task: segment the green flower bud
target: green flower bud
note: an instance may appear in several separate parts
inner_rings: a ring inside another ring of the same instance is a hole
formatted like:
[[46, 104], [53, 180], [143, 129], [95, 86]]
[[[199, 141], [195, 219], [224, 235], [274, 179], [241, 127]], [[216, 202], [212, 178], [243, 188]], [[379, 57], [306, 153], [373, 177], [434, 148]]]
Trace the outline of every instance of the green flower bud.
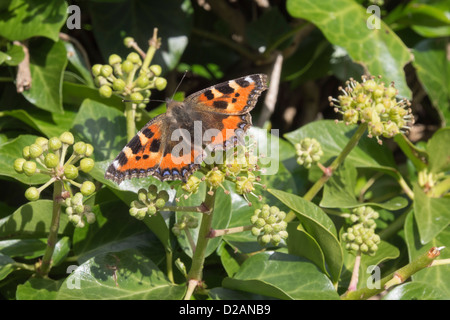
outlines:
[[49, 139], [47, 139], [43, 137], [37, 137], [35, 141], [35, 144], [40, 145], [44, 150], [44, 152], [47, 146], [48, 140]]
[[135, 207], [131, 207], [129, 210], [130, 215], [134, 217], [138, 214], [139, 209]]
[[52, 153], [47, 153], [44, 159], [44, 163], [47, 168], [54, 168], [58, 166], [60, 158], [59, 160], [59, 158], [56, 154]]
[[43, 153], [43, 149], [40, 145], [36, 144], [31, 144], [30, 147], [29, 151], [30, 153], [30, 157], [34, 159], [39, 157]]
[[115, 79], [112, 84], [112, 87], [114, 91], [117, 91], [122, 92], [124, 89], [126, 85], [125, 81], [119, 78], [120, 79]]
[[84, 181], [80, 189], [80, 191], [84, 196], [88, 196], [94, 193], [96, 188], [94, 183], [90, 181]]
[[75, 226], [77, 228], [83, 228], [85, 226], [85, 222], [81, 219], [79, 221]]
[[259, 236], [261, 232], [261, 228], [253, 227], [252, 226], [251, 232], [253, 236]]
[[111, 66], [115, 64], [117, 64], [122, 62], [122, 60], [120, 56], [116, 54], [113, 54], [109, 56], [108, 62]]
[[130, 100], [132, 100], [134, 102], [138, 102], [143, 100], [143, 96], [139, 92], [135, 92], [130, 95]]
[[131, 52], [127, 57], [127, 60], [130, 61], [135, 64], [140, 65], [142, 64], [142, 61], [139, 55], [135, 52]]
[[164, 207], [166, 203], [167, 202], [163, 200], [165, 199], [159, 198], [158, 198], [155, 203], [156, 208], [160, 209]]
[[147, 76], [141, 75], [141, 77], [140, 75], [136, 81], [137, 86], [140, 88], [146, 88], [149, 84], [150, 82]]
[[167, 85], [167, 80], [165, 78], [157, 77], [155, 80], [155, 86], [158, 91], [161, 91], [165, 89]]
[[64, 174], [67, 179], [72, 179], [72, 180], [78, 177], [78, 170], [74, 165], [70, 164], [64, 168]]
[[73, 215], [73, 207], [69, 206], [71, 207], [67, 207], [65, 211], [68, 216]]
[[36, 172], [37, 168], [36, 163], [33, 161], [25, 161], [23, 165], [23, 170], [26, 175], [29, 176], [33, 175]]
[[22, 151], [22, 154], [25, 159], [28, 160], [30, 159], [30, 146], [25, 146]]
[[152, 73], [157, 77], [161, 75], [162, 71], [162, 69], [160, 65], [158, 65], [154, 64], [156, 65], [151, 65], [149, 68]]
[[112, 94], [112, 90], [110, 86], [106, 85], [102, 85], [99, 90], [99, 94], [103, 97], [106, 98], [110, 98]]
[[272, 237], [272, 236], [268, 234], [265, 234], [261, 236], [260, 235], [259, 239], [258, 239], [261, 244], [264, 245], [268, 244], [271, 241]]
[[66, 144], [71, 145], [74, 143], [74, 138], [73, 134], [67, 131], [67, 132], [62, 133], [59, 138], [61, 142]]
[[112, 74], [113, 70], [111, 66], [109, 65], [103, 65], [101, 69], [101, 75], [106, 78], [110, 76]]
[[80, 216], [75, 214], [76, 215], [71, 215], [69, 219], [69, 221], [70, 221], [75, 225], [79, 223], [81, 219], [81, 217]]
[[94, 167], [95, 163], [93, 159], [91, 158], [83, 158], [80, 162], [80, 168], [83, 172], [87, 173], [91, 171]]
[[134, 38], [130, 37], [125, 37], [124, 40], [124, 42], [123, 42], [126, 47], [130, 48], [133, 45], [134, 41], [135, 43]]
[[55, 151], [60, 149], [62, 145], [62, 144], [61, 140], [57, 137], [53, 137], [49, 139], [48, 144], [48, 149], [52, 151]]
[[259, 228], [263, 227], [266, 223], [264, 219], [262, 218], [258, 218], [256, 221], [255, 226]]
[[86, 144], [84, 142], [80, 141], [76, 143], [75, 143], [73, 147], [74, 152], [79, 155], [84, 155], [86, 151]]
[[101, 64], [95, 64], [91, 69], [92, 73], [95, 77], [99, 76], [101, 72], [102, 66]]
[[92, 156], [94, 149], [92, 145], [88, 143], [87, 142], [86, 147], [85, 156], [88, 157]]
[[74, 208], [76, 214], [81, 214], [83, 213], [85, 209], [84, 205], [80, 204], [78, 205], [76, 205], [72, 208]]
[[147, 213], [150, 215], [155, 215], [157, 211], [157, 207], [156, 209], [155, 205], [151, 204], [148, 206]]
[[77, 192], [72, 198], [72, 203], [73, 205], [82, 204], [83, 200], [83, 194], [79, 192]]
[[25, 192], [25, 196], [27, 200], [31, 201], [35, 201], [39, 199], [40, 194], [39, 190], [35, 187], [29, 187]]
[[225, 178], [225, 174], [221, 171], [217, 170], [212, 170], [208, 172], [206, 176], [206, 181], [210, 187], [217, 187], [221, 185]]
[[16, 160], [15, 158], [14, 164], [14, 168], [17, 173], [23, 173], [23, 166], [26, 161], [24, 158], [17, 158]]
[[147, 213], [146, 210], [141, 210], [143, 209], [139, 210], [136, 216], [136, 217], [138, 220], [142, 220], [146, 217]]
[[124, 62], [123, 60], [121, 67], [122, 65], [122, 71], [126, 73], [130, 73], [134, 68], [134, 64], [130, 61], [129, 60], [125, 60]]

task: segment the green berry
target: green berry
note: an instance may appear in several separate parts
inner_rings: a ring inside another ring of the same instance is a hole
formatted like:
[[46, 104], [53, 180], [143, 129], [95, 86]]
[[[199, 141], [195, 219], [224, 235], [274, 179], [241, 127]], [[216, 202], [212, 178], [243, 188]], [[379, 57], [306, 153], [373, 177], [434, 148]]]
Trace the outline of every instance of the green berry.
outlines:
[[47, 148], [48, 139], [47, 139], [43, 137], [38, 137], [37, 139], [36, 137], [35, 144], [36, 144], [41, 146], [44, 150], [45, 151], [46, 146]]
[[141, 75], [141, 77], [140, 75], [136, 81], [137, 86], [140, 88], [146, 88], [149, 84], [150, 82], [147, 76]]
[[88, 157], [92, 156], [94, 149], [92, 145], [88, 143], [87, 142], [86, 147], [85, 156]]
[[85, 210], [85, 209], [84, 205], [80, 204], [75, 206], [74, 207], [75, 213], [80, 214], [82, 214]]
[[112, 87], [114, 91], [123, 91], [126, 85], [125, 81], [119, 78], [120, 79], [115, 79], [112, 84]]
[[25, 159], [28, 160], [30, 159], [30, 146], [25, 146], [22, 151], [22, 154]]
[[159, 198], [158, 198], [155, 203], [156, 208], [160, 209], [164, 207], [166, 203], [167, 202], [163, 200], [165, 199]]
[[110, 86], [106, 85], [102, 85], [99, 90], [99, 94], [103, 97], [106, 98], [110, 98], [112, 94], [112, 90]]
[[112, 74], [113, 70], [111, 66], [109, 65], [103, 65], [101, 69], [101, 74], [102, 76], [107, 78], [108, 77]]
[[161, 91], [165, 89], [167, 85], [167, 80], [165, 78], [157, 77], [155, 81], [155, 86], [157, 90]]
[[80, 191], [84, 196], [88, 196], [94, 193], [96, 188], [95, 187], [94, 183], [90, 181], [84, 181], [80, 189]]
[[75, 194], [72, 199], [72, 203], [73, 205], [82, 204], [83, 200], [83, 194], [79, 192]]
[[132, 100], [134, 102], [138, 102], [143, 100], [143, 96], [139, 92], [135, 92], [130, 95], [130, 100]]
[[80, 168], [83, 172], [87, 173], [91, 171], [94, 167], [95, 163], [93, 159], [91, 158], [83, 158], [80, 162]]
[[151, 65], [149, 68], [152, 73], [157, 77], [161, 75], [162, 71], [162, 69], [160, 65], [158, 65], [154, 64], [156, 65]]
[[25, 192], [25, 196], [27, 200], [31, 201], [35, 201], [39, 199], [40, 194], [39, 190], [35, 187], [29, 187]]
[[130, 73], [134, 68], [134, 64], [130, 61], [129, 60], [125, 60], [124, 62], [123, 60], [121, 67], [122, 67], [122, 71], [126, 73]]
[[14, 168], [17, 173], [23, 173], [23, 166], [26, 161], [24, 158], [17, 158], [14, 162]]
[[156, 206], [152, 204], [151, 203], [148, 207], [147, 212], [149, 215], [153, 215], [156, 214], [157, 210]]
[[139, 210], [139, 209], [135, 207], [131, 207], [129, 210], [130, 215], [134, 217], [136, 216]]
[[29, 176], [33, 175], [36, 172], [37, 168], [36, 163], [33, 161], [25, 161], [23, 165], [23, 170], [26, 175]]
[[127, 60], [130, 61], [135, 64], [140, 65], [142, 64], [142, 61], [139, 55], [135, 52], [131, 52], [127, 57]]
[[139, 189], [138, 193], [138, 197], [139, 201], [143, 202], [143, 203], [147, 202], [147, 190], [143, 188], [141, 189]]
[[60, 158], [59, 160], [59, 158], [56, 154], [52, 153], [47, 153], [44, 159], [44, 163], [47, 168], [54, 168], [58, 166]]
[[59, 138], [61, 142], [66, 144], [71, 145], [74, 143], [74, 138], [73, 134], [67, 131], [67, 132], [62, 133]]
[[124, 40], [124, 42], [123, 42], [125, 46], [129, 48], [129, 46], [130, 48], [135, 41], [134, 40], [134, 38], [130, 37], [129, 37], [125, 37]]
[[102, 65], [100, 64], [94, 64], [96, 65], [92, 66], [91, 70], [93, 75], [96, 77], [101, 74]]
[[116, 54], [113, 54], [109, 56], [108, 62], [111, 66], [122, 62], [122, 60], [120, 56]]
[[60, 149], [62, 145], [62, 144], [61, 140], [57, 137], [53, 137], [49, 139], [48, 144], [48, 149], [52, 151], [55, 151]]
[[75, 143], [73, 147], [74, 152], [79, 155], [84, 155], [86, 151], [86, 144], [84, 142], [80, 141], [76, 143]]
[[145, 217], [147, 213], [146, 210], [141, 210], [143, 209], [139, 210], [136, 216], [137, 219], [139, 220], [143, 220]]
[[78, 177], [78, 170], [74, 165], [70, 164], [64, 168], [64, 174], [67, 179], [74, 179]]
[[30, 157], [34, 159], [39, 157], [43, 153], [43, 149], [40, 145], [36, 144], [31, 144], [30, 147], [29, 151], [30, 153]]

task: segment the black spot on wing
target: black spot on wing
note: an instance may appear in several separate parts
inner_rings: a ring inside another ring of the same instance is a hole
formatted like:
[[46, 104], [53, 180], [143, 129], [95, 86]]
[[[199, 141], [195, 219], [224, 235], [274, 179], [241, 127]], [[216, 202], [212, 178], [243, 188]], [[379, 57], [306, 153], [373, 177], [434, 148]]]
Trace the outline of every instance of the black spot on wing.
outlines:
[[209, 100], [210, 100], [214, 99], [214, 95], [211, 90], [206, 90], [204, 93], [205, 97]]
[[128, 161], [128, 159], [123, 151], [121, 151], [118, 156], [117, 159], [118, 162], [120, 166], [124, 166]]
[[249, 83], [246, 79], [245, 81], [245, 78], [241, 78], [234, 81], [240, 86], [244, 88], [250, 85], [250, 81]]
[[226, 101], [222, 101], [218, 100], [219, 101], [214, 101], [213, 104], [215, 108], [222, 109], [226, 109], [228, 107], [228, 103]]
[[141, 145], [140, 139], [138, 135], [137, 135], [133, 137], [128, 144], [128, 146], [132, 151], [133, 154], [135, 154], [139, 152], [142, 148], [142, 143]]
[[230, 87], [228, 83], [225, 83], [217, 86], [215, 86], [215, 89], [223, 94], [230, 94], [234, 93], [235, 90], [231, 87]]
[[143, 134], [149, 139], [153, 137], [154, 133], [153, 131], [148, 128], [146, 128], [142, 130], [142, 134]]
[[160, 148], [161, 142], [161, 140], [159, 139], [154, 139], [151, 144], [149, 150], [152, 152], [158, 152]]

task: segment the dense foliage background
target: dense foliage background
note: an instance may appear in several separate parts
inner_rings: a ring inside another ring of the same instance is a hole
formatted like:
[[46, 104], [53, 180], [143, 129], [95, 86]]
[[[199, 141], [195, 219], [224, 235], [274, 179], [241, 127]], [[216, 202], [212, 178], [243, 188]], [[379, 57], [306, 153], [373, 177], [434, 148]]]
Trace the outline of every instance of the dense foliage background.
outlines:
[[[432, 247], [450, 246], [450, 203], [447, 192], [432, 198], [418, 183], [419, 172], [434, 173], [442, 182], [449, 170], [450, 72], [449, 56], [450, 10], [448, 1], [273, 0], [116, 1], [9, 0], [0, 2], [0, 177], [2, 184], [0, 198], [0, 296], [4, 299], [181, 299], [186, 289], [183, 267], [189, 270], [192, 253], [184, 237], [175, 237], [170, 230], [179, 214], [169, 213], [139, 221], [129, 215], [129, 205], [139, 189], [153, 183], [169, 192], [172, 201], [181, 192], [179, 184], [162, 183], [152, 178], [129, 181], [118, 186], [103, 178], [105, 168], [127, 143], [123, 101], [120, 97], [102, 98], [90, 70], [94, 64], [106, 64], [111, 53], [126, 57], [132, 50], [123, 45], [123, 38], [132, 36], [145, 51], [156, 27], [162, 43], [152, 62], [161, 66], [168, 85], [164, 91], [152, 91], [152, 99], [171, 97], [179, 83], [176, 99], [219, 82], [254, 73], [268, 73], [271, 87], [252, 112], [254, 127], [250, 131], [262, 142], [269, 134], [266, 129], [279, 129], [278, 150], [270, 150], [272, 157], [279, 158], [279, 173], [274, 176], [261, 176], [270, 191], [258, 190], [265, 202], [295, 213], [297, 219], [288, 224], [289, 240], [278, 247], [262, 247], [248, 231], [216, 238], [208, 243], [204, 279], [207, 291], [197, 297], [203, 299], [337, 299], [348, 287], [355, 257], [346, 251], [340, 237], [346, 222], [339, 214], [364, 204], [370, 205], [380, 213], [376, 228], [382, 240], [376, 255], [362, 257], [359, 288], [366, 287], [368, 265], [380, 265], [382, 277], [409, 263]], [[14, 171], [13, 163], [36, 138], [58, 136], [65, 131], [94, 146], [95, 169], [80, 178], [96, 181], [97, 191], [88, 201], [96, 216], [96, 223], [75, 229], [63, 213], [61, 217], [52, 269], [47, 277], [36, 277], [33, 267], [44, 254], [51, 222], [52, 188], [46, 189], [38, 201], [30, 202], [23, 196], [27, 188], [45, 183], [49, 178], [39, 173], [29, 177]], [[365, 136], [313, 202], [306, 203], [301, 198], [322, 173], [317, 167], [307, 170], [298, 164], [294, 145], [307, 136], [321, 142], [324, 153], [321, 162], [328, 165], [343, 149], [356, 129], [356, 125], [335, 124], [333, 119], [340, 118], [329, 104], [328, 96], [337, 97], [346, 80], [352, 77], [359, 81], [363, 74], [380, 75], [387, 84], [394, 80], [399, 97], [410, 99], [415, 122], [408, 134], [409, 143], [399, 135], [392, 139], [383, 139], [382, 145]], [[392, 299], [450, 299], [450, 266], [444, 265], [422, 270], [383, 297]], [[217, 194], [214, 227], [223, 229], [246, 224], [259, 204], [256, 197], [252, 208], [228, 183], [224, 186], [232, 195]], [[21, 90], [16, 79], [19, 63], [27, 59], [23, 44], [29, 51], [30, 89]], [[138, 129], [166, 108], [158, 102], [149, 102], [137, 125]], [[167, 277], [167, 252], [174, 256], [174, 284]], [[206, 192], [204, 187], [185, 204], [198, 204]], [[400, 180], [413, 192], [413, 199], [405, 195]], [[78, 6], [80, 15], [68, 10], [69, 4]], [[81, 28], [67, 28], [78, 19]], [[450, 254], [444, 249], [439, 259], [449, 258]], [[378, 9], [382, 21], [373, 20]], [[179, 84], [185, 69], [188, 75]], [[76, 287], [81, 276], [81, 288]]]

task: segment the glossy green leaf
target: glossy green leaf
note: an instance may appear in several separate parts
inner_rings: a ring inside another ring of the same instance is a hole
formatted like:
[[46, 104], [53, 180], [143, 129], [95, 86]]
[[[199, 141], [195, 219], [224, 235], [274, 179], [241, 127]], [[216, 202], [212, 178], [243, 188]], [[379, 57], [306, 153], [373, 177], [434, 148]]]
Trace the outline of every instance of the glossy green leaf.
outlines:
[[401, 96], [411, 97], [411, 92], [406, 83], [403, 68], [412, 58], [408, 48], [384, 22], [379, 20], [379, 28], [371, 29], [367, 26], [374, 27], [371, 23], [375, 17], [367, 13], [365, 8], [355, 1], [349, 0], [327, 0], [320, 3], [303, 0], [287, 0], [287, 10], [292, 17], [307, 19], [319, 28], [330, 42], [345, 48], [353, 60], [363, 65], [372, 75], [383, 75], [387, 82], [394, 81]]
[[40, 38], [32, 40], [29, 44], [30, 56], [30, 69], [32, 80], [31, 89], [23, 92], [23, 94], [27, 100], [35, 105], [39, 108], [51, 112], [63, 113], [62, 98], [62, 85], [63, 73], [67, 63], [67, 54], [64, 46], [61, 41], [53, 42], [47, 39]]
[[25, 55], [22, 47], [17, 45], [11, 45], [6, 52], [0, 52], [4, 56], [0, 58], [0, 64], [4, 63], [9, 66], [16, 66], [24, 59]]
[[72, 131], [82, 140], [93, 145], [95, 160], [98, 161], [107, 160], [115, 158], [126, 144], [126, 137], [120, 133], [126, 132], [125, 118], [122, 112], [114, 108], [108, 106], [96, 101], [86, 99], [83, 102], [73, 122]]
[[124, 251], [105, 253], [91, 258], [78, 267], [64, 282], [61, 286], [56, 298], [62, 300], [70, 299], [91, 300], [126, 300], [130, 299], [137, 300], [177, 300], [183, 297], [186, 289], [186, 285], [174, 285], [167, 278], [157, 267], [154, 262], [137, 250], [132, 249]]
[[36, 136], [28, 135], [23, 135], [12, 140], [7, 142], [0, 145], [0, 176], [4, 176], [13, 178], [21, 182], [29, 185], [36, 184], [42, 184], [48, 181], [50, 178], [46, 175], [38, 173], [33, 175], [29, 177], [23, 173], [17, 173], [14, 169], [14, 161], [18, 158], [22, 158], [22, 151], [25, 146], [30, 145], [35, 142]]
[[450, 65], [448, 60], [447, 51], [448, 42], [444, 39], [424, 39], [415, 46], [413, 51], [415, 59], [414, 59], [413, 63], [420, 81], [428, 94], [431, 101], [440, 114], [443, 125], [450, 123]]
[[52, 267], [56, 266], [62, 263], [64, 260], [68, 255], [71, 249], [71, 242], [70, 238], [66, 236], [59, 239], [55, 246], [55, 248], [52, 257]]
[[48, 278], [36, 278], [32, 277], [27, 281], [23, 284], [18, 285], [16, 295], [16, 300], [52, 300], [56, 298], [57, 291], [58, 291], [63, 281], [64, 280], [55, 280]]
[[10, 0], [9, 6], [0, 11], [0, 36], [4, 37], [10, 40], [25, 40], [33, 37], [42, 36], [57, 41], [59, 32], [66, 20], [67, 3], [62, 0], [49, 0], [45, 1], [35, 0]]
[[[405, 239], [408, 249], [409, 261], [412, 261], [424, 253], [428, 251], [433, 247], [445, 247], [437, 259], [450, 259], [450, 250], [446, 249], [450, 247], [450, 228], [448, 227], [442, 231], [434, 238], [425, 244], [422, 243], [418, 228], [418, 223], [414, 216], [411, 212], [407, 217], [404, 226]], [[414, 282], [426, 283], [442, 293], [445, 299], [450, 299], [450, 264], [426, 268], [416, 273], [411, 277]]]
[[316, 240], [324, 254], [330, 275], [334, 282], [338, 281], [343, 262], [342, 250], [339, 242], [337, 238], [337, 233], [334, 225], [330, 218], [317, 206], [311, 202], [307, 201], [300, 197], [283, 191], [272, 189], [267, 190], [280, 200], [280, 201], [293, 210], [305, 230]]
[[83, 103], [85, 99], [96, 101], [103, 104], [123, 111], [125, 107], [121, 97], [113, 94], [110, 98], [104, 98], [100, 96], [99, 92], [99, 88], [93, 88], [83, 84], [75, 83], [64, 81], [63, 84], [63, 103], [66, 105], [73, 105], [79, 107]]
[[8, 276], [13, 270], [14, 272], [14, 267], [13, 265], [15, 261], [11, 258], [8, 256], [4, 255], [0, 253], [0, 280], [2, 280]]
[[450, 198], [434, 198], [430, 197], [416, 184], [414, 184], [414, 215], [418, 225], [421, 242], [423, 244], [427, 244], [436, 236], [450, 224]]
[[450, 170], [450, 128], [446, 127], [438, 130], [434, 134], [428, 141], [427, 146], [427, 151], [429, 155], [429, 171], [436, 174]]
[[34, 239], [14, 239], [4, 240], [0, 241], [0, 253], [6, 255], [10, 257], [22, 257], [26, 259], [30, 259], [35, 258], [42, 255], [45, 251], [47, 244], [47, 239], [43, 238], [38, 238]]
[[338, 168], [324, 186], [323, 197], [320, 203], [320, 207], [333, 208], [353, 208], [361, 206], [369, 206], [382, 208], [393, 211], [401, 209], [408, 205], [408, 201], [402, 197], [395, 197], [382, 203], [374, 202], [361, 202], [357, 200], [355, 192], [357, 173], [356, 168], [351, 165], [347, 164]]
[[[40, 238], [47, 237], [50, 228], [52, 216], [53, 201], [47, 200], [39, 200], [37, 201], [28, 203], [20, 207], [12, 214], [0, 220], [0, 236], [1, 238], [14, 236], [16, 238]], [[58, 232], [58, 234], [66, 234], [69, 232], [67, 215], [63, 214], [60, 217], [60, 222]]]
[[317, 267], [309, 261], [296, 256], [282, 253], [271, 252], [257, 254], [252, 256], [244, 262], [240, 269], [233, 278], [225, 278], [223, 282], [223, 287], [262, 295], [282, 299], [292, 299], [319, 300], [338, 299], [338, 296], [331, 282], [326, 275], [319, 271]]
[[383, 298], [383, 300], [444, 300], [448, 300], [450, 297], [445, 295], [442, 291], [430, 284], [423, 282], [416, 281], [403, 284], [395, 287], [386, 294]]

